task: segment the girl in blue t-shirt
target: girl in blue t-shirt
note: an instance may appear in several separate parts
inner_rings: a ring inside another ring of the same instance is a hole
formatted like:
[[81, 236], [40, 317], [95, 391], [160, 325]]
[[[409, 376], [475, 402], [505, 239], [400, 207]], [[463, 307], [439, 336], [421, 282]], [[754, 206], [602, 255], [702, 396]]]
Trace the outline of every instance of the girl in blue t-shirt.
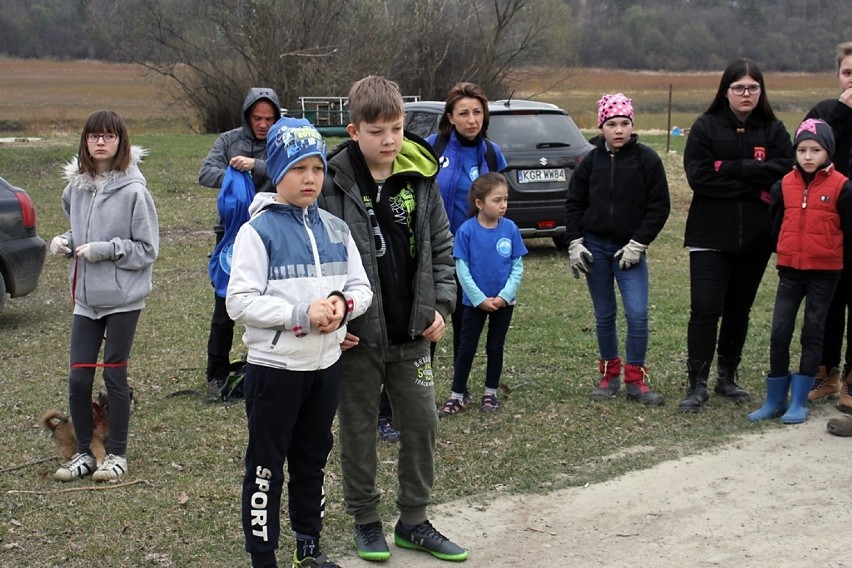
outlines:
[[485, 390], [480, 402], [480, 410], [493, 413], [499, 406], [497, 395], [503, 364], [503, 350], [523, 272], [522, 256], [528, 252], [514, 221], [504, 218], [508, 203], [508, 186], [505, 177], [498, 173], [486, 173], [473, 181], [469, 195], [472, 216], [459, 227], [455, 234], [454, 254], [458, 279], [462, 288], [463, 310], [459, 346], [456, 356], [451, 396], [441, 410], [441, 416], [453, 415], [465, 409], [464, 396], [475, 353], [486, 318], [489, 322], [486, 344], [487, 360]]

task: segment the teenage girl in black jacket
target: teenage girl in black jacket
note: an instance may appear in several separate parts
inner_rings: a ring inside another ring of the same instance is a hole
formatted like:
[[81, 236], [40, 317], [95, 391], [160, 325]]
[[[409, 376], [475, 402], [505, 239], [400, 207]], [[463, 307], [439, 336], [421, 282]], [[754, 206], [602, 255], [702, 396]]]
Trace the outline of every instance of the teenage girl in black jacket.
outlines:
[[708, 110], [698, 118], [691, 128], [684, 152], [684, 166], [693, 197], [687, 220], [684, 243], [690, 250], [691, 309], [688, 330], [688, 390], [677, 410], [698, 412], [708, 400], [707, 382], [714, 351], [718, 353], [716, 393], [736, 402], [748, 399], [750, 394], [738, 386], [735, 379], [748, 329], [750, 310], [773, 248], [769, 214], [769, 188], [792, 168], [793, 151], [790, 137], [783, 124], [775, 117], [766, 95], [763, 74], [754, 61], [739, 59], [732, 62], [723, 73], [716, 95]]

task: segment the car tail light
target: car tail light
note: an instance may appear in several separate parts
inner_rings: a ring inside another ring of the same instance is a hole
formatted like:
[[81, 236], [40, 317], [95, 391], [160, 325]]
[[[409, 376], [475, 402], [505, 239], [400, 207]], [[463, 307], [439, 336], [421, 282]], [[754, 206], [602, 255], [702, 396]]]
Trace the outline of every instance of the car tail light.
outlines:
[[20, 204], [23, 222], [25, 228], [34, 228], [36, 224], [36, 214], [34, 205], [29, 197], [26, 193], [20, 191], [16, 191], [15, 194]]
[[537, 228], [540, 230], [548, 230], [553, 229], [557, 226], [557, 222], [554, 220], [542, 220], [537, 222]]

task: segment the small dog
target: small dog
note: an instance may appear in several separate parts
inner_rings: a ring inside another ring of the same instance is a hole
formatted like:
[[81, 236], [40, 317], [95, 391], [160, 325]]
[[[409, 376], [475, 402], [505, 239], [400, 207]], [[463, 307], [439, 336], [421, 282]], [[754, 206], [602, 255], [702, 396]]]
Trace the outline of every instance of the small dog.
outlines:
[[[64, 462], [69, 462], [77, 451], [77, 440], [71, 417], [59, 411], [49, 411], [41, 418], [45, 430], [49, 432], [52, 440]], [[109, 433], [109, 416], [108, 397], [106, 392], [102, 390], [98, 395], [98, 400], [92, 402], [93, 418], [94, 425], [91, 445], [90, 449], [95, 457], [98, 467], [102, 464], [106, 454], [105, 444]], [[131, 413], [135, 407], [136, 399], [135, 392], [131, 386], [130, 391], [131, 407]]]

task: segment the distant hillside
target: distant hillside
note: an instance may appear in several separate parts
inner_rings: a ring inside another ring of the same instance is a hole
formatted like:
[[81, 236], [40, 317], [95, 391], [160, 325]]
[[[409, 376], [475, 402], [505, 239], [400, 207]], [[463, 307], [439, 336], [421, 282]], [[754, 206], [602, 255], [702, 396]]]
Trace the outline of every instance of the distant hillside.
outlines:
[[[521, 14], [517, 18], [538, 26], [544, 17], [553, 37], [569, 37], [570, 49], [543, 55], [541, 64], [632, 69], [679, 70], [711, 70], [723, 68], [729, 60], [742, 56], [754, 58], [765, 70], [814, 72], [833, 69], [833, 50], [839, 42], [852, 40], [852, 11], [849, 0], [599, 0], [449, 0], [440, 8], [430, 1], [428, 7], [449, 22], [461, 4], [480, 3], [482, 11], [514, 8]], [[201, 15], [207, 3], [200, 0], [162, 0], [102, 2], [73, 0], [3, 0], [0, 12], [0, 53], [17, 57], [115, 60], [121, 53], [105, 40], [109, 26], [116, 24], [103, 16], [108, 8], [119, 8], [123, 20], [135, 21], [139, 12], [157, 6], [183, 6], [183, 10]], [[348, 13], [363, 1], [314, 0], [315, 9]], [[406, 4], [424, 6], [426, 0], [378, 0], [375, 4], [387, 4], [386, 11], [406, 10]], [[354, 51], [340, 48], [332, 55], [343, 63]], [[192, 21], [169, 20], [169, 25], [178, 28], [199, 25]], [[281, 2], [291, 13], [306, 8], [299, 2]], [[202, 22], [199, 33], [212, 33], [213, 26]], [[422, 39], [440, 41], [435, 29]], [[508, 33], [524, 29], [524, 23], [514, 23]], [[468, 49], [487, 49], [491, 46], [472, 46]], [[466, 57], [462, 52], [453, 56]]]

